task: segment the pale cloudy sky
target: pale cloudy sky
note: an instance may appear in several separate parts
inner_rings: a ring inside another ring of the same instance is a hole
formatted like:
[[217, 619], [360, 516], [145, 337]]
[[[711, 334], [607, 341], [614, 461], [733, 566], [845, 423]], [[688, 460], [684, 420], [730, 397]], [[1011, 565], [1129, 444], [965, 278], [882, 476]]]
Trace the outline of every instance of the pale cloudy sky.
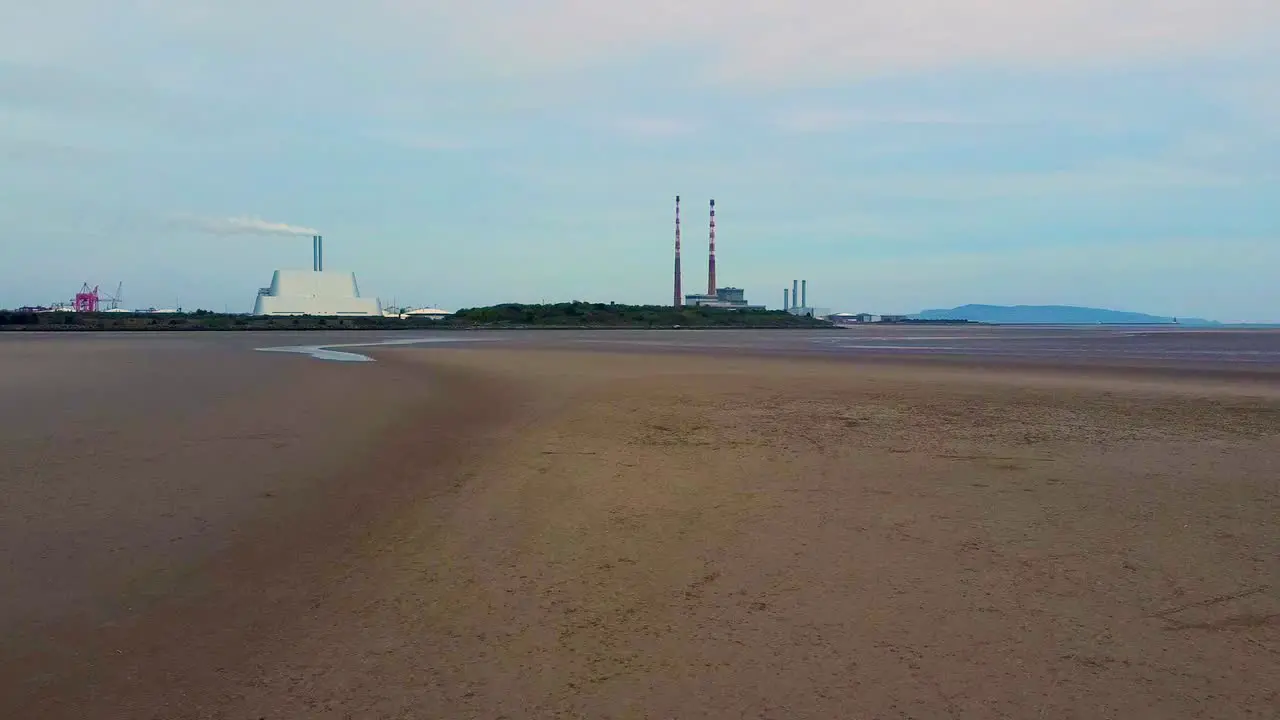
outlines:
[[791, 278], [809, 279], [811, 304], [850, 311], [905, 312], [969, 302], [1086, 304], [1226, 320], [1280, 320], [1280, 3], [1273, 0], [705, 0], [587, 1], [273, 0], [0, 0], [0, 307], [67, 299], [83, 280], [112, 287], [123, 280], [128, 304], [247, 309], [274, 267], [310, 267], [308, 240], [234, 232], [259, 220], [321, 229], [329, 268], [355, 270], [367, 295], [450, 308], [497, 302], [577, 299], [669, 302], [672, 196], [685, 197], [685, 277], [690, 291], [705, 274], [706, 200], [717, 198], [720, 280], [747, 288], [749, 299], [777, 306]]

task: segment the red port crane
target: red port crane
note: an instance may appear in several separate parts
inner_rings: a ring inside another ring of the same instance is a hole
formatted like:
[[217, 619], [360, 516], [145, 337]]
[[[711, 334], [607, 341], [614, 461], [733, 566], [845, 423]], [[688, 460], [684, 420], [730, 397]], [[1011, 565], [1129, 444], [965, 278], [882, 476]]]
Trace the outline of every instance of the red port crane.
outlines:
[[75, 312], [84, 312], [91, 313], [98, 312], [100, 299], [97, 285], [91, 289], [86, 282], [84, 283], [81, 290], [75, 294], [73, 301], [73, 308]]
[[123, 282], [120, 283], [114, 296], [101, 294], [98, 286], [90, 287], [87, 282], [82, 285], [81, 290], [75, 294], [73, 301], [73, 308], [75, 312], [95, 313], [103, 310], [105, 305], [109, 303], [109, 309], [117, 309], [122, 302], [122, 296]]

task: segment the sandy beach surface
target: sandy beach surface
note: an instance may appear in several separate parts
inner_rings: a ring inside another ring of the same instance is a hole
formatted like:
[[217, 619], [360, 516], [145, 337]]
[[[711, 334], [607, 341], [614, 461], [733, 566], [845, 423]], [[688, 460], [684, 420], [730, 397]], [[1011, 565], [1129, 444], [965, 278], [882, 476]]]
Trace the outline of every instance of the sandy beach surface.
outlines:
[[1206, 372], [1002, 363], [990, 357], [932, 362], [777, 353], [745, 357], [725, 347], [700, 353], [568, 342], [376, 348], [373, 363], [332, 363], [189, 337], [112, 337], [0, 343], [0, 558], [7, 578], [0, 600], [0, 717], [42, 718], [1269, 718], [1280, 705], [1280, 385], [1271, 372]]

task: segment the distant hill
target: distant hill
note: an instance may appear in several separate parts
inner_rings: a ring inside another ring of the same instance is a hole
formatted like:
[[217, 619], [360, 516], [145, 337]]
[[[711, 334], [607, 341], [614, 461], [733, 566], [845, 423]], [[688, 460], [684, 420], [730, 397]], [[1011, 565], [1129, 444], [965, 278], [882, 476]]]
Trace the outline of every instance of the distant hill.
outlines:
[[[949, 309], [937, 309], [925, 310], [912, 317], [931, 320], [946, 319], [960, 319], [978, 322], [1001, 324], [1170, 324], [1176, 321], [1171, 317], [1157, 316], [1140, 313], [1071, 306], [1031, 306], [1027, 305], [1005, 306], [971, 304]], [[1199, 318], [1177, 318], [1177, 323], [1185, 325], [1216, 325], [1219, 323]]]

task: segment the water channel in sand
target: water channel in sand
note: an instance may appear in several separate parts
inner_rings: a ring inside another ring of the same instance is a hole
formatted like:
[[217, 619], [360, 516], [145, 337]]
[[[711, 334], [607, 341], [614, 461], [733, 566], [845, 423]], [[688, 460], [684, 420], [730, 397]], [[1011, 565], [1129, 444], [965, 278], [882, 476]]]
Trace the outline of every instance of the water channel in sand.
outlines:
[[374, 362], [373, 358], [359, 353], [337, 350], [333, 348], [347, 348], [414, 345], [432, 343], [447, 343], [488, 341], [495, 338], [410, 338], [361, 343], [347, 343], [324, 345], [309, 345], [256, 348], [259, 352], [282, 352], [308, 355], [316, 359], [343, 362]]

